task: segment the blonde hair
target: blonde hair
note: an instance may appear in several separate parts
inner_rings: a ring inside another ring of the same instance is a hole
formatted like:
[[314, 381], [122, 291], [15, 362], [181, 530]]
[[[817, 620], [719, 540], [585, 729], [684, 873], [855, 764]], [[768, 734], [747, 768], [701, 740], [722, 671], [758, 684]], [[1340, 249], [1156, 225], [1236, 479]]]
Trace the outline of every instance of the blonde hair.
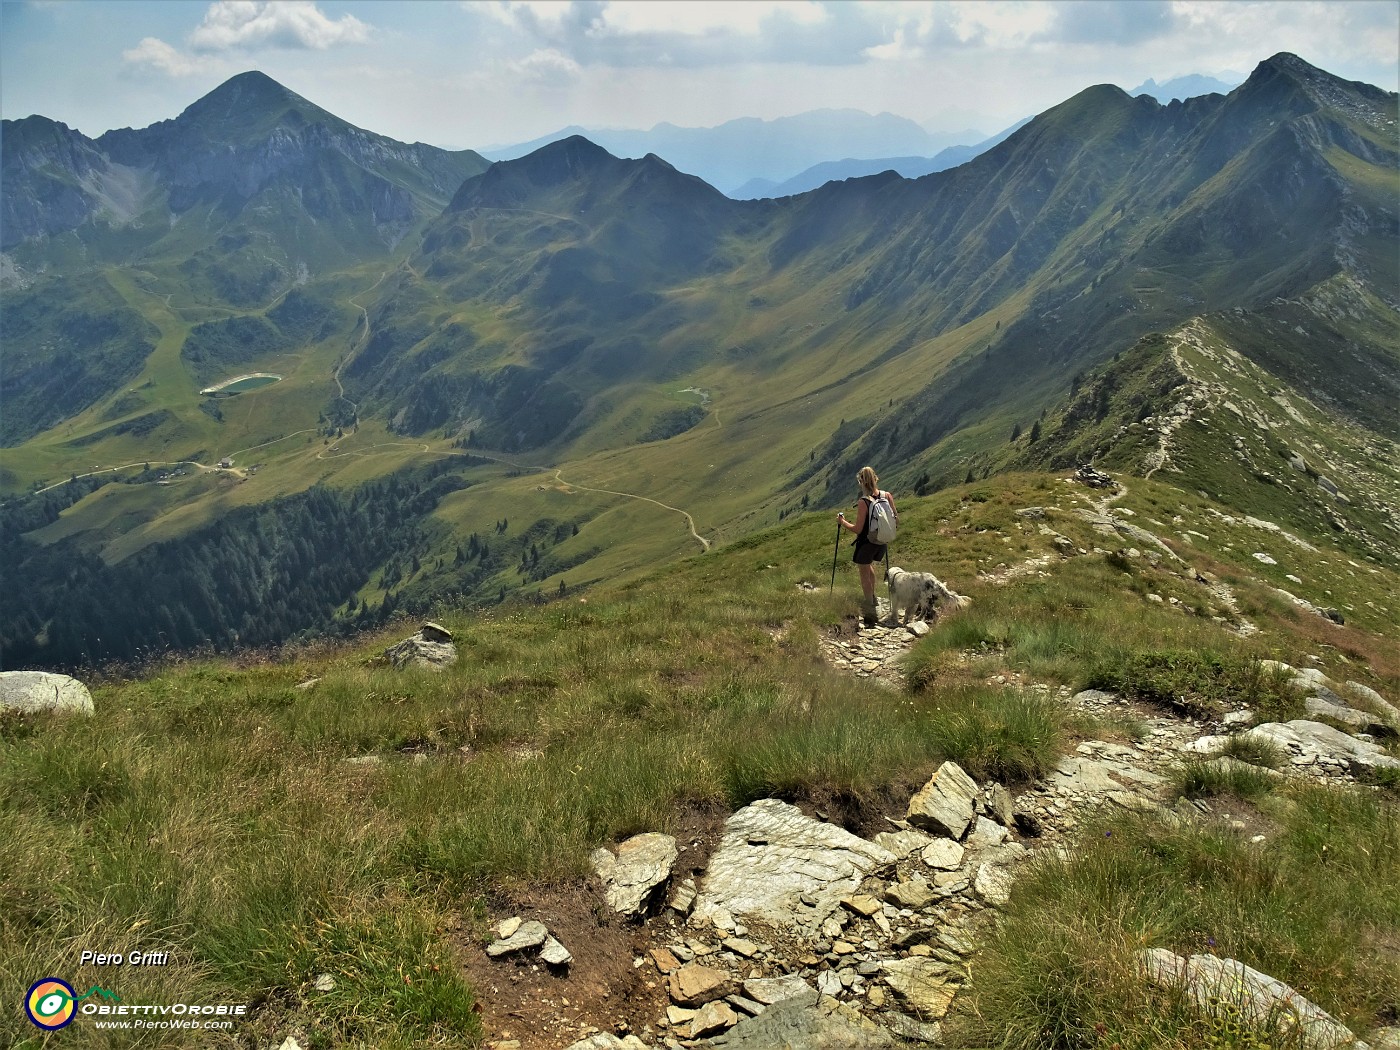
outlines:
[[874, 496], [878, 493], [878, 478], [872, 467], [866, 465], [858, 472], [857, 479], [863, 495]]

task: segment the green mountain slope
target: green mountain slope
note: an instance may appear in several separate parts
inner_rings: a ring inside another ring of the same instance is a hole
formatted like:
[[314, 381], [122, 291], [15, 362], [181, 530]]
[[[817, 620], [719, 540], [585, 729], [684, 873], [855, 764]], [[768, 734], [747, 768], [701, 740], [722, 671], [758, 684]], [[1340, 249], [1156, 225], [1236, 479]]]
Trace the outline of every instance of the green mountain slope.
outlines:
[[[467, 178], [448, 196], [427, 159], [382, 201], [373, 189], [392, 167], [391, 149], [255, 75], [234, 80], [168, 124], [103, 139], [124, 164], [150, 164], [188, 209], [136, 266], [104, 270], [109, 285], [159, 333], [139, 375], [6, 456], [5, 490], [43, 489], [69, 476], [146, 466], [190, 471], [156, 492], [157, 482], [83, 494], [30, 541], [74, 545], [116, 563], [151, 545], [189, 538], [225, 514], [324, 484], [346, 492], [393, 473], [442, 463], [471, 486], [422, 511], [425, 540], [412, 554], [365, 570], [340, 620], [427, 606], [446, 597], [476, 603], [615, 577], [748, 532], [807, 507], [845, 504], [856, 468], [873, 462], [896, 491], [927, 491], [1018, 462], [1009, 432], [1029, 429], [1098, 366], [1151, 332], [1173, 332], [1204, 316], [1213, 338], [1249, 357], [1277, 383], [1359, 429], [1356, 464], [1395, 432], [1398, 147], [1391, 95], [1338, 79], [1287, 54], [1265, 61], [1237, 91], [1164, 106], [1102, 85], [1046, 112], [966, 166], [911, 181], [892, 174], [848, 181], [780, 201], [731, 201], [656, 157], [624, 162], [575, 137]], [[22, 246], [60, 266], [117, 243], [93, 224]], [[226, 140], [246, 160], [236, 178], [214, 179], [175, 146]], [[272, 385], [219, 402], [199, 400], [206, 383], [253, 370], [282, 377]], [[1380, 518], [1367, 511], [1364, 543], [1385, 535]], [[328, 200], [345, 223], [315, 220]], [[404, 199], [417, 209], [406, 227], [396, 217]], [[458, 556], [487, 544], [493, 558]], [[1066, 439], [1064, 456], [1091, 442]]]

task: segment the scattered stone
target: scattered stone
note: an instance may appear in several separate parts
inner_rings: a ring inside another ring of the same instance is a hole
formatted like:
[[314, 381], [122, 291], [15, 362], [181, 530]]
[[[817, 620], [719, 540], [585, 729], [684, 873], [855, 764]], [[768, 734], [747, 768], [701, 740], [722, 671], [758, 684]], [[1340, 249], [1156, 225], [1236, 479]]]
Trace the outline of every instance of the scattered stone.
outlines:
[[983, 786], [982, 801], [987, 814], [1008, 829], [1014, 825], [1014, 801], [1010, 793], [1002, 784], [991, 782]]
[[654, 890], [668, 879], [678, 854], [674, 837], [660, 833], [643, 833], [628, 839], [619, 846], [616, 855], [605, 848], [596, 849], [590, 856], [590, 863], [603, 883], [607, 902], [619, 914], [634, 915], [643, 911]]
[[67, 675], [38, 671], [0, 671], [0, 709], [29, 713], [47, 712], [90, 716], [95, 712], [90, 692], [83, 683]]
[[901, 907], [917, 910], [927, 905], [934, 898], [934, 892], [925, 878], [917, 873], [912, 875], [906, 880], [902, 880], [891, 886], [885, 892], [886, 899]]
[[689, 1038], [697, 1038], [730, 1028], [737, 1024], [740, 1018], [726, 1002], [712, 1001], [701, 1007], [687, 1025], [684, 1035]]
[[498, 925], [496, 929], [499, 938], [510, 938], [517, 932], [524, 921], [522, 917], [513, 917], [502, 920]]
[[725, 971], [692, 962], [685, 965], [668, 975], [668, 992], [672, 1000], [679, 1005], [696, 1007], [734, 993], [736, 989], [732, 978]]
[[651, 950], [650, 954], [659, 972], [666, 975], [680, 968], [681, 962], [672, 951], [666, 948], [656, 948]]
[[746, 996], [759, 1003], [766, 1006], [791, 998], [805, 995], [812, 992], [812, 987], [798, 974], [787, 974], [779, 977], [750, 979], [743, 982], [743, 991]]
[[983, 849], [997, 846], [1006, 841], [1009, 836], [1007, 829], [994, 821], [984, 817], [977, 817], [973, 830], [968, 836], [965, 843], [968, 848], [975, 849]]
[[573, 960], [571, 953], [554, 936], [547, 936], [539, 956], [541, 960], [552, 966], [568, 966]]
[[1197, 1011], [1224, 1018], [1242, 1017], [1248, 1022], [1260, 1023], [1277, 1022], [1289, 1017], [1300, 1032], [1303, 1046], [1311, 1050], [1332, 1050], [1353, 1045], [1356, 1037], [1349, 1029], [1289, 986], [1236, 960], [1196, 954], [1186, 959], [1160, 947], [1139, 952], [1138, 967], [1147, 979], [1166, 989], [1186, 991]]
[[822, 997], [812, 989], [803, 995], [787, 999], [769, 1007], [759, 1016], [743, 1020], [727, 1032], [712, 1038], [701, 1045], [729, 1050], [774, 1050], [779, 1047], [794, 1050], [893, 1050], [896, 1045], [892, 1037], [880, 1027], [831, 997]]
[[610, 1033], [597, 1032], [567, 1046], [564, 1050], [648, 1050], [645, 1044], [633, 1034], [620, 1038]]
[[882, 966], [886, 982], [899, 998], [926, 1020], [936, 1020], [944, 1016], [956, 992], [961, 978], [952, 966], [929, 958], [912, 957], [885, 961]]
[[299, 1041], [293, 1036], [289, 1035], [280, 1045], [278, 1050], [302, 1050]]
[[456, 661], [457, 651], [450, 632], [431, 621], [423, 624], [419, 631], [385, 650], [383, 655], [395, 669], [402, 669], [410, 664], [439, 672]]
[[333, 975], [326, 973], [322, 973], [314, 980], [313, 987], [316, 991], [323, 992], [329, 992], [334, 990], [336, 986], [336, 981]]
[[840, 994], [843, 988], [842, 983], [838, 975], [832, 971], [824, 971], [817, 976], [817, 990], [823, 995], [835, 997]]
[[734, 994], [726, 997], [726, 1001], [735, 1008], [750, 1016], [758, 1016], [766, 1007], [762, 1004], [738, 994]]
[[973, 818], [978, 785], [954, 762], [944, 762], [929, 781], [909, 802], [906, 818], [914, 826], [945, 834], [954, 839], [960, 839]]
[[322, 679], [319, 677], [313, 677], [296, 684], [293, 688], [299, 691], [306, 691], [315, 687]]
[[965, 851], [962, 845], [950, 839], [939, 839], [933, 841], [921, 854], [923, 862], [931, 868], [949, 871], [953, 871], [960, 867]]
[[745, 958], [751, 958], [759, 952], [758, 946], [751, 941], [741, 938], [729, 938], [722, 942], [723, 947]]
[[851, 895], [868, 873], [897, 859], [888, 850], [833, 825], [806, 817], [795, 806], [768, 798], [745, 806], [726, 821], [724, 833], [711, 858], [689, 923], [704, 923], [721, 912], [771, 926], [788, 926], [813, 934], [846, 896]]
[[496, 957], [541, 946], [549, 935], [544, 924], [535, 920], [531, 920], [522, 923], [510, 937], [500, 938], [487, 947], [487, 954], [492, 957]]
[[855, 896], [843, 897], [840, 902], [845, 907], [855, 913], [864, 917], [871, 917], [882, 909], [878, 900], [868, 895]]
[[668, 902], [669, 907], [683, 915], [688, 913], [693, 905], [697, 894], [697, 888], [694, 879], [686, 878], [675, 887]]

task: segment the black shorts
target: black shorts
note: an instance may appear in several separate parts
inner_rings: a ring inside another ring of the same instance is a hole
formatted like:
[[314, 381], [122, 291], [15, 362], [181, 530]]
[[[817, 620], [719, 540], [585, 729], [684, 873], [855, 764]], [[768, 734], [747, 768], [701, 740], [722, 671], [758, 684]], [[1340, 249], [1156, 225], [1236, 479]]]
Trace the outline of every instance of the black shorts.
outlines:
[[859, 537], [855, 542], [852, 563], [860, 565], [867, 565], [879, 562], [885, 557], [886, 545], [882, 544], [876, 544]]

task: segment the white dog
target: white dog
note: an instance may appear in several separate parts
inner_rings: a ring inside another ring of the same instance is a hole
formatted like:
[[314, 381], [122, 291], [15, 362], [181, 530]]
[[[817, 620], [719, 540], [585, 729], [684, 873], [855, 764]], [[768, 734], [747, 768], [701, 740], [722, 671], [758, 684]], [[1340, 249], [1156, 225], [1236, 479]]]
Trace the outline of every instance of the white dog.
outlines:
[[891, 615], [902, 624], [908, 624], [911, 612], [916, 619], [930, 620], [953, 610], [965, 608], [971, 600], [952, 591], [945, 584], [930, 573], [916, 573], [908, 572], [897, 566], [891, 566], [885, 575], [889, 589]]

